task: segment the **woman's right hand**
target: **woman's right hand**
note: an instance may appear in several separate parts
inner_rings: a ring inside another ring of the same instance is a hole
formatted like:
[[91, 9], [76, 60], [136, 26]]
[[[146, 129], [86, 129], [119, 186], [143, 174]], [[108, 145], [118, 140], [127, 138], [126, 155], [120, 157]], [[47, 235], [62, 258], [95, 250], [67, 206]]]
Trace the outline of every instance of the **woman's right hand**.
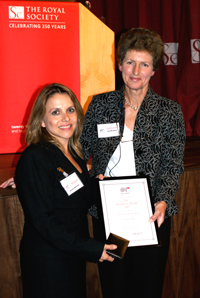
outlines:
[[105, 244], [103, 252], [100, 259], [99, 258], [99, 262], [107, 261], [112, 262], [114, 261], [114, 258], [107, 254], [106, 250], [113, 250], [117, 249], [117, 246], [113, 244]]
[[12, 178], [10, 178], [4, 182], [0, 185], [0, 188], [5, 188], [9, 186], [13, 187], [11, 188], [16, 188], [16, 185], [14, 181], [14, 180], [13, 176]]

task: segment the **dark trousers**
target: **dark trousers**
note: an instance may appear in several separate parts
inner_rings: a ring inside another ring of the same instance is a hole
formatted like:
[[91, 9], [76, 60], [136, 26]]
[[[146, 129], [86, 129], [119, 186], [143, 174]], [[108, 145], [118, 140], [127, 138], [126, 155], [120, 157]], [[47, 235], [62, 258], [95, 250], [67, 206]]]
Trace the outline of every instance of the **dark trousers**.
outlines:
[[41, 256], [28, 255], [22, 253], [21, 256], [22, 281], [23, 283], [23, 297], [26, 298], [86, 298], [86, 262], [78, 259], [72, 260], [64, 260], [57, 258]]
[[[108, 298], [114, 297], [119, 298], [131, 297], [136, 298], [162, 298], [162, 290], [166, 263], [168, 254], [170, 238], [170, 219], [166, 219], [165, 221], [159, 229], [159, 234], [161, 239], [162, 245], [161, 247], [128, 248], [123, 260], [116, 260], [112, 263], [107, 262], [99, 263], [99, 270], [102, 289], [103, 297]], [[98, 234], [99, 229], [94, 227], [95, 234]]]

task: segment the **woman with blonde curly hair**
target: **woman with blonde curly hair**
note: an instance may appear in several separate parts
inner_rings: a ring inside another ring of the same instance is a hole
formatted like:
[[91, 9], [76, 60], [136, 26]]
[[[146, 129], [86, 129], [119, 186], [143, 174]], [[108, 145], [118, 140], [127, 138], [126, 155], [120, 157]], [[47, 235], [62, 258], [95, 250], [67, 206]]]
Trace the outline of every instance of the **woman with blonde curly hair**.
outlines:
[[69, 297], [73, 298], [86, 297], [86, 260], [93, 262], [114, 261], [111, 257], [107, 255], [106, 248], [115, 249], [114, 245], [109, 246], [90, 237], [88, 232], [87, 211], [90, 205], [90, 180], [79, 142], [79, 138], [82, 130], [84, 118], [83, 111], [74, 93], [68, 88], [60, 84], [51, 84], [43, 89], [38, 96], [31, 112], [26, 139], [28, 146], [22, 154], [16, 168], [15, 179], [18, 194], [25, 216], [24, 231], [20, 246], [20, 257], [22, 273], [23, 293], [23, 298], [62, 298]]

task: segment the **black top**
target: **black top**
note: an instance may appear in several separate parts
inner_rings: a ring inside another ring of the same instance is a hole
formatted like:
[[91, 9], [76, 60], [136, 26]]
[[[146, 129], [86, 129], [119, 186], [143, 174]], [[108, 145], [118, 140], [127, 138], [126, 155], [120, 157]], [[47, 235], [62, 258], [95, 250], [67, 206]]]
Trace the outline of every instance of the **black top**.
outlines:
[[[76, 155], [75, 159], [81, 168], [83, 173], [79, 172], [56, 146], [49, 143], [41, 143], [43, 144], [31, 145], [25, 149], [17, 165], [15, 175], [15, 181], [17, 185], [17, 191], [25, 216], [24, 232], [20, 248], [21, 252], [47, 256], [64, 257], [80, 257], [93, 262], [97, 262], [101, 256], [103, 250], [104, 244], [97, 241], [89, 237], [87, 217], [87, 211], [90, 204], [90, 180], [85, 163], [81, 158]], [[57, 170], [58, 166], [62, 168], [69, 174], [75, 171], [85, 186], [69, 196], [60, 184], [60, 179], [64, 178], [63, 174]]]

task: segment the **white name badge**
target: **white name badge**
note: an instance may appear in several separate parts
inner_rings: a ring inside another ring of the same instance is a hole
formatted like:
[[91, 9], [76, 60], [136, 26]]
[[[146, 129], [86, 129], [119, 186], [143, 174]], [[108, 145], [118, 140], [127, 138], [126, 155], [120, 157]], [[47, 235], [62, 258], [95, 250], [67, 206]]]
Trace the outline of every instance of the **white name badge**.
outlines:
[[67, 177], [61, 180], [60, 182], [62, 186], [65, 190], [69, 196], [84, 186], [83, 184], [75, 172], [71, 174]]
[[109, 137], [120, 136], [120, 134], [119, 123], [110, 123], [106, 124], [97, 124], [98, 138], [105, 138]]

